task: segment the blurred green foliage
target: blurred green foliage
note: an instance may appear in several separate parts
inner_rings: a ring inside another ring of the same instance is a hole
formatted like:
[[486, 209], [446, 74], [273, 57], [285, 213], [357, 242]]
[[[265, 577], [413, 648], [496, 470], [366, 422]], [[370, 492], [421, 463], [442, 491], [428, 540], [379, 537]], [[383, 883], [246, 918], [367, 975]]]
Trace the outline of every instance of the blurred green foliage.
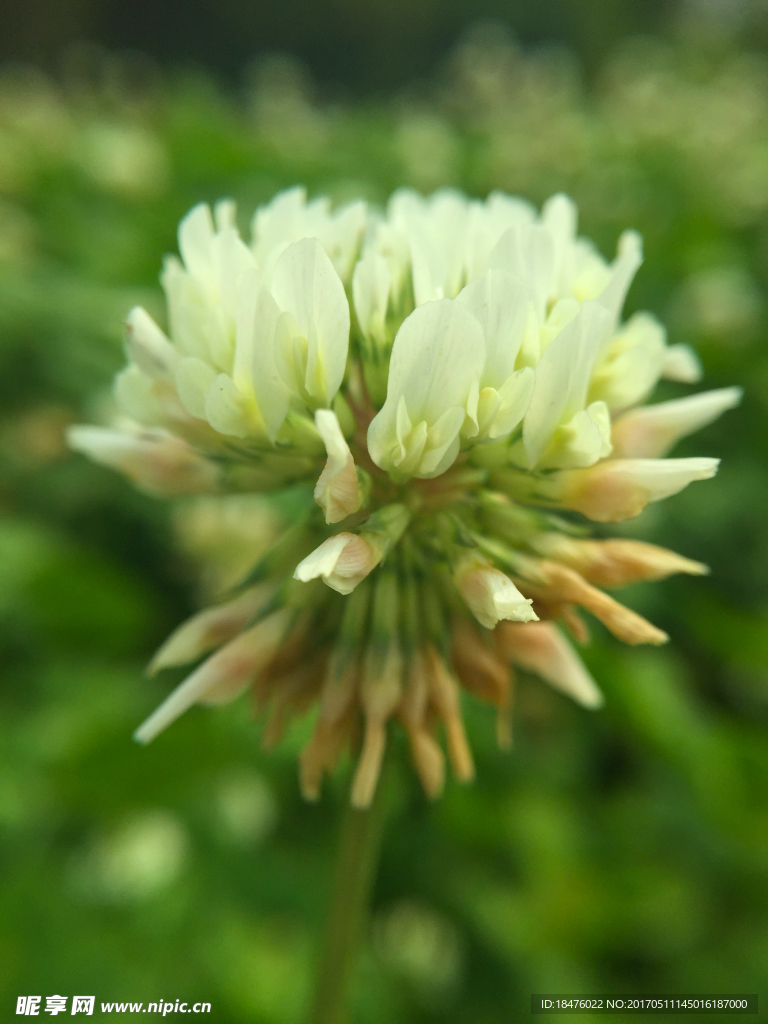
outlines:
[[310, 725], [299, 724], [275, 752], [264, 754], [245, 699], [215, 713], [195, 708], [147, 750], [133, 745], [129, 734], [172, 684], [144, 680], [141, 667], [167, 632], [195, 606], [212, 551], [180, 530], [174, 509], [135, 492], [122, 479], [65, 452], [65, 424], [101, 415], [121, 353], [121, 319], [137, 300], [163, 316], [156, 274], [182, 214], [197, 201], [231, 194], [245, 211], [296, 181], [339, 200], [358, 194], [378, 203], [403, 182], [425, 190], [452, 183], [480, 196], [496, 186], [539, 202], [561, 188], [579, 202], [583, 229], [610, 255], [620, 230], [632, 225], [646, 236], [646, 261], [630, 294], [630, 308], [649, 307], [669, 323], [671, 340], [695, 343], [706, 367], [705, 386], [744, 385], [744, 405], [675, 453], [723, 456], [721, 475], [651, 509], [625, 530], [711, 564], [713, 576], [637, 587], [628, 600], [672, 635], [664, 650], [625, 650], [598, 629], [584, 656], [607, 693], [606, 711], [587, 714], [531, 679], [519, 679], [514, 752], [497, 752], [490, 711], [467, 700], [468, 727], [478, 763], [478, 781], [429, 806], [420, 793], [399, 741], [393, 810], [354, 996], [354, 1021], [487, 1024], [528, 1016], [531, 992], [755, 992], [768, 976], [768, 540], [766, 288], [768, 284], [768, 68], [762, 59], [713, 45], [636, 40], [613, 54], [588, 92], [566, 54], [522, 53], [497, 30], [470, 34], [431, 93], [360, 106], [317, 106], [302, 69], [287, 58], [266, 59], [238, 103], [198, 76], [161, 80], [130, 60], [85, 50], [71, 60], [64, 83], [10, 70], [0, 80], [0, 653], [4, 673], [0, 725], [0, 1001], [11, 1015], [17, 994], [93, 993], [101, 1000], [209, 999], [215, 1021], [295, 1024], [306, 1010], [348, 765], [315, 807], [299, 799], [294, 760]]

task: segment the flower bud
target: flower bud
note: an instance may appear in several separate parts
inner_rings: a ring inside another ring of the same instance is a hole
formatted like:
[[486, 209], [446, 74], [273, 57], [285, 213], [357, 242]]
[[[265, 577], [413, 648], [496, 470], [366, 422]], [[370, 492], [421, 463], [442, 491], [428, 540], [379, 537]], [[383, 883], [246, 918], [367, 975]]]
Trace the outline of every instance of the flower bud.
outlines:
[[326, 464], [316, 484], [314, 492], [315, 501], [323, 510], [327, 524], [333, 524], [358, 511], [363, 503], [363, 494], [352, 454], [340, 428], [336, 415], [330, 410], [323, 409], [316, 412], [315, 421], [318, 430], [325, 444], [328, 456]]
[[326, 540], [299, 564], [294, 573], [294, 578], [303, 582], [321, 577], [328, 586], [342, 594], [350, 594], [355, 588], [375, 567], [381, 559], [381, 552], [363, 536], [350, 533], [341, 533]]
[[531, 607], [532, 601], [524, 597], [506, 575], [477, 556], [471, 555], [464, 558], [454, 570], [454, 580], [464, 600], [479, 622], [488, 629], [493, 629], [500, 620], [505, 619], [527, 622], [537, 618]]

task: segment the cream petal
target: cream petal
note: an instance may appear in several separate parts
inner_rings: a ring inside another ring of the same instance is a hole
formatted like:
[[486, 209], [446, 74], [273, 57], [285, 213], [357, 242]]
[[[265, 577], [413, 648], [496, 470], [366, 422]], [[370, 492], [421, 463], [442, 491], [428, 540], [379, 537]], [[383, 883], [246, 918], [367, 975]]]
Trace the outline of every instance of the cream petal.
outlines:
[[366, 225], [368, 207], [364, 201], [356, 201], [341, 208], [330, 217], [328, 230], [322, 234], [321, 241], [339, 276], [343, 281], [347, 281], [352, 271]]
[[358, 322], [364, 336], [381, 343], [385, 338], [385, 325], [391, 282], [390, 270], [386, 258], [375, 252], [371, 252], [357, 263], [352, 280], [353, 299]]
[[217, 375], [210, 365], [196, 357], [187, 357], [179, 360], [175, 371], [175, 382], [180, 401], [189, 414], [202, 419], [206, 419], [206, 395]]
[[208, 290], [215, 287], [214, 270], [212, 258], [212, 245], [214, 237], [214, 224], [208, 204], [200, 202], [184, 218], [179, 225], [178, 236], [179, 251], [187, 271], [200, 284]]
[[126, 347], [129, 358], [145, 373], [152, 378], [164, 377], [172, 375], [178, 356], [176, 351], [168, 338], [144, 309], [138, 305], [129, 312], [126, 322]]
[[743, 395], [742, 388], [730, 387], [707, 392], [632, 410], [617, 419], [613, 426], [614, 456], [622, 458], [656, 458], [664, 456], [678, 440], [702, 428], [717, 419], [723, 412], [738, 405]]
[[149, 743], [163, 730], [196, 703], [225, 703], [235, 698], [273, 657], [284, 634], [291, 616], [291, 610], [286, 608], [274, 613], [231, 641], [210, 657], [179, 685], [159, 707], [134, 733], [134, 739], [143, 744]]
[[482, 328], [485, 342], [485, 362], [479, 383], [480, 387], [492, 387], [498, 390], [513, 372], [525, 331], [530, 305], [529, 290], [522, 279], [500, 270], [490, 270], [469, 284], [458, 294], [457, 301], [463, 304], [475, 318]]
[[260, 433], [258, 420], [255, 416], [255, 406], [249, 410], [247, 400], [237, 388], [231, 377], [225, 374], [219, 374], [210, 385], [205, 395], [205, 418], [216, 431], [225, 435], [243, 438], [251, 434]]
[[421, 234], [411, 239], [412, 276], [415, 303], [417, 307], [432, 301], [451, 297], [446, 287], [447, 271], [447, 264], [444, 253], [434, 241]]
[[507, 230], [501, 237], [489, 257], [489, 269], [506, 271], [523, 280], [529, 288], [536, 311], [541, 321], [545, 319], [547, 304], [553, 295], [555, 259], [553, 240], [551, 234], [543, 226], [520, 224]]
[[119, 372], [115, 379], [113, 387], [115, 398], [120, 410], [137, 422], [147, 425], [155, 425], [163, 421], [163, 408], [154, 393], [154, 380], [145, 374], [134, 364], [129, 364], [125, 369]]
[[[404, 459], [402, 428], [406, 414], [410, 423], [417, 425], [424, 421], [428, 434], [449, 410], [458, 410], [442, 422], [439, 435], [433, 433], [432, 439], [437, 447], [447, 444], [446, 451], [452, 450], [450, 431], [457, 421], [460, 429], [473, 383], [477, 381], [484, 361], [484, 343], [481, 328], [475, 319], [461, 304], [447, 300], [439, 300], [417, 308], [403, 323], [394, 341], [390, 363], [386, 403], [368, 428], [368, 446], [373, 462], [387, 470], [395, 468], [395, 459]], [[427, 474], [434, 476], [438, 469], [431, 464]], [[458, 440], [454, 447], [458, 453]]]
[[281, 314], [276, 302], [261, 282], [261, 278], [254, 270], [239, 278], [236, 330], [236, 343], [233, 378], [240, 390], [255, 397], [269, 440], [274, 441], [288, 413], [290, 394], [279, 371], [276, 358], [277, 324]]
[[166, 496], [189, 494], [209, 494], [217, 491], [219, 482], [219, 469], [180, 438], [162, 429], [138, 430], [115, 430], [85, 425], [77, 425], [69, 428], [66, 436], [69, 447], [100, 463], [123, 473], [139, 487], [152, 494]]
[[574, 241], [576, 237], [578, 214], [576, 205], [571, 198], [561, 192], [549, 198], [543, 205], [541, 217], [542, 224], [549, 232], [553, 241], [553, 291], [555, 295], [566, 295], [573, 276], [575, 267]]
[[536, 379], [530, 405], [524, 419], [523, 439], [529, 464], [533, 467], [537, 464], [554, 432], [563, 420], [567, 420], [585, 408], [588, 386], [595, 360], [610, 327], [610, 313], [597, 303], [587, 301], [578, 315], [555, 339], [543, 355], [536, 369]]
[[493, 439], [499, 438], [507, 435], [518, 426], [523, 419], [531, 402], [535, 381], [535, 374], [532, 368], [526, 367], [511, 374], [498, 393], [499, 405], [488, 431], [488, 436]]
[[594, 400], [604, 400], [612, 410], [623, 410], [643, 400], [655, 386], [662, 372], [668, 350], [666, 346], [666, 330], [650, 313], [641, 312], [634, 315], [611, 339], [601, 355], [590, 385], [590, 398]]
[[217, 232], [221, 232], [228, 228], [236, 227], [237, 206], [235, 201], [231, 199], [225, 198], [217, 201], [214, 206], [213, 211], [213, 216], [215, 227]]
[[661, 500], [677, 493], [693, 481], [710, 479], [717, 471], [719, 460], [711, 458], [685, 458], [681, 459], [623, 459], [605, 460], [587, 469], [565, 471], [550, 482], [565, 507], [578, 511], [596, 522], [616, 522], [636, 516], [650, 503]]
[[306, 238], [288, 247], [277, 262], [271, 284], [271, 292], [277, 304], [283, 312], [290, 313], [300, 334], [307, 341], [303, 383], [309, 397], [320, 406], [328, 407], [340, 386], [345, 372], [349, 337], [350, 320], [348, 303], [343, 285], [330, 260], [316, 239]]
[[684, 383], [695, 383], [700, 380], [703, 372], [700, 360], [692, 348], [685, 344], [676, 344], [668, 348], [666, 352], [661, 375], [666, 379]]
[[432, 478], [440, 475], [453, 464], [459, 452], [460, 445], [459, 433], [465, 418], [465, 411], [462, 407], [454, 406], [446, 411], [427, 432], [425, 451], [419, 463], [418, 475], [423, 478]]
[[227, 227], [214, 237], [212, 245], [212, 255], [219, 282], [219, 301], [228, 318], [232, 319], [236, 317], [239, 278], [244, 274], [255, 270], [255, 263], [252, 253], [239, 236], [236, 227]]
[[262, 584], [248, 589], [231, 601], [203, 610], [192, 616], [175, 629], [155, 654], [147, 670], [148, 674], [153, 675], [165, 668], [193, 662], [219, 645], [230, 640], [246, 626], [266, 602], [272, 590], [271, 586]]
[[602, 707], [604, 699], [594, 680], [573, 648], [563, 635], [551, 622], [524, 624], [500, 624], [497, 634], [503, 653], [515, 664], [528, 671], [535, 673], [552, 686], [585, 707], [592, 709]]
[[618, 255], [613, 265], [610, 279], [597, 301], [606, 308], [611, 315], [614, 327], [619, 321], [626, 295], [637, 271], [643, 261], [642, 244], [641, 236], [637, 232], [627, 231], [619, 238]]
[[559, 450], [556, 456], [550, 458], [547, 463], [562, 468], [587, 467], [610, 455], [612, 450], [610, 413], [605, 402], [594, 402], [585, 409], [575, 414], [573, 418], [561, 428]]

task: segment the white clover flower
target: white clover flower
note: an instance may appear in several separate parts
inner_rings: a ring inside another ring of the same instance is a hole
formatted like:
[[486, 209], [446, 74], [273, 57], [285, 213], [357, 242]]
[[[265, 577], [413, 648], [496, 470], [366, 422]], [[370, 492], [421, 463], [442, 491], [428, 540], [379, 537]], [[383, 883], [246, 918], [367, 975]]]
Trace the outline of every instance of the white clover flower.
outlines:
[[642, 258], [640, 237], [625, 231], [611, 263], [578, 233], [573, 201], [557, 194], [538, 212], [524, 200], [494, 192], [484, 203], [447, 189], [425, 198], [410, 190], [396, 191], [383, 213], [356, 202], [338, 210], [297, 188], [282, 193], [254, 215], [249, 242], [240, 238], [232, 202], [196, 207], [179, 226], [179, 258], [168, 257], [162, 277], [168, 305], [167, 333], [139, 308], [128, 314], [125, 367], [115, 384], [123, 416], [112, 427], [72, 427], [69, 444], [158, 494], [291, 491], [285, 531], [257, 565], [245, 568], [241, 588], [179, 628], [153, 659], [152, 671], [206, 657], [136, 733], [146, 743], [193, 704], [228, 701], [248, 687], [271, 716], [263, 742], [277, 742], [289, 717], [318, 702], [318, 721], [299, 765], [302, 791], [313, 800], [344, 747], [363, 739], [351, 800], [367, 806], [376, 788], [389, 718], [397, 717], [408, 734], [416, 770], [429, 796], [440, 793], [446, 771], [436, 728], [444, 726], [448, 756], [458, 780], [472, 779], [474, 768], [461, 719], [460, 686], [497, 706], [499, 743], [510, 744], [511, 665], [532, 672], [589, 708], [601, 704], [600, 692], [556, 623], [585, 643], [587, 633], [578, 608], [594, 616], [625, 643], [664, 643], [667, 635], [599, 588], [707, 568], [666, 550], [627, 540], [590, 540], [569, 535], [568, 513], [603, 523], [637, 516], [645, 506], [715, 474], [716, 458], [664, 458], [677, 441], [739, 403], [740, 389], [730, 388], [643, 406], [660, 377], [691, 383], [701, 374], [696, 357], [686, 346], [668, 345], [664, 328], [646, 311], [623, 320], [623, 303]]

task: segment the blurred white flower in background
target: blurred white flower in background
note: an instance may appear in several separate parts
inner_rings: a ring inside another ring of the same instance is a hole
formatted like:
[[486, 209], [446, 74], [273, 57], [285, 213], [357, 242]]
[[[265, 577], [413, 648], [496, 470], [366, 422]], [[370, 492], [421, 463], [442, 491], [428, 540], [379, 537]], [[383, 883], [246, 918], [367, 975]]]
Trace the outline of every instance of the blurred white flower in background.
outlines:
[[70, 875], [73, 887], [88, 899], [110, 903], [125, 903], [140, 902], [155, 898], [174, 883], [183, 871], [189, 845], [189, 834], [180, 819], [170, 811], [156, 810], [141, 813], [126, 819], [110, 831], [101, 836], [72, 863]]
[[218, 832], [223, 840], [237, 846], [256, 845], [268, 838], [274, 828], [277, 818], [277, 802], [274, 794], [266, 779], [254, 772], [243, 771], [224, 776], [218, 784], [215, 796]]
[[377, 915], [373, 923], [373, 941], [375, 950], [383, 962], [393, 970], [406, 978], [432, 1002], [435, 997], [445, 996], [459, 984], [461, 978], [463, 954], [457, 929], [443, 916], [426, 906], [412, 902], [402, 901]]

